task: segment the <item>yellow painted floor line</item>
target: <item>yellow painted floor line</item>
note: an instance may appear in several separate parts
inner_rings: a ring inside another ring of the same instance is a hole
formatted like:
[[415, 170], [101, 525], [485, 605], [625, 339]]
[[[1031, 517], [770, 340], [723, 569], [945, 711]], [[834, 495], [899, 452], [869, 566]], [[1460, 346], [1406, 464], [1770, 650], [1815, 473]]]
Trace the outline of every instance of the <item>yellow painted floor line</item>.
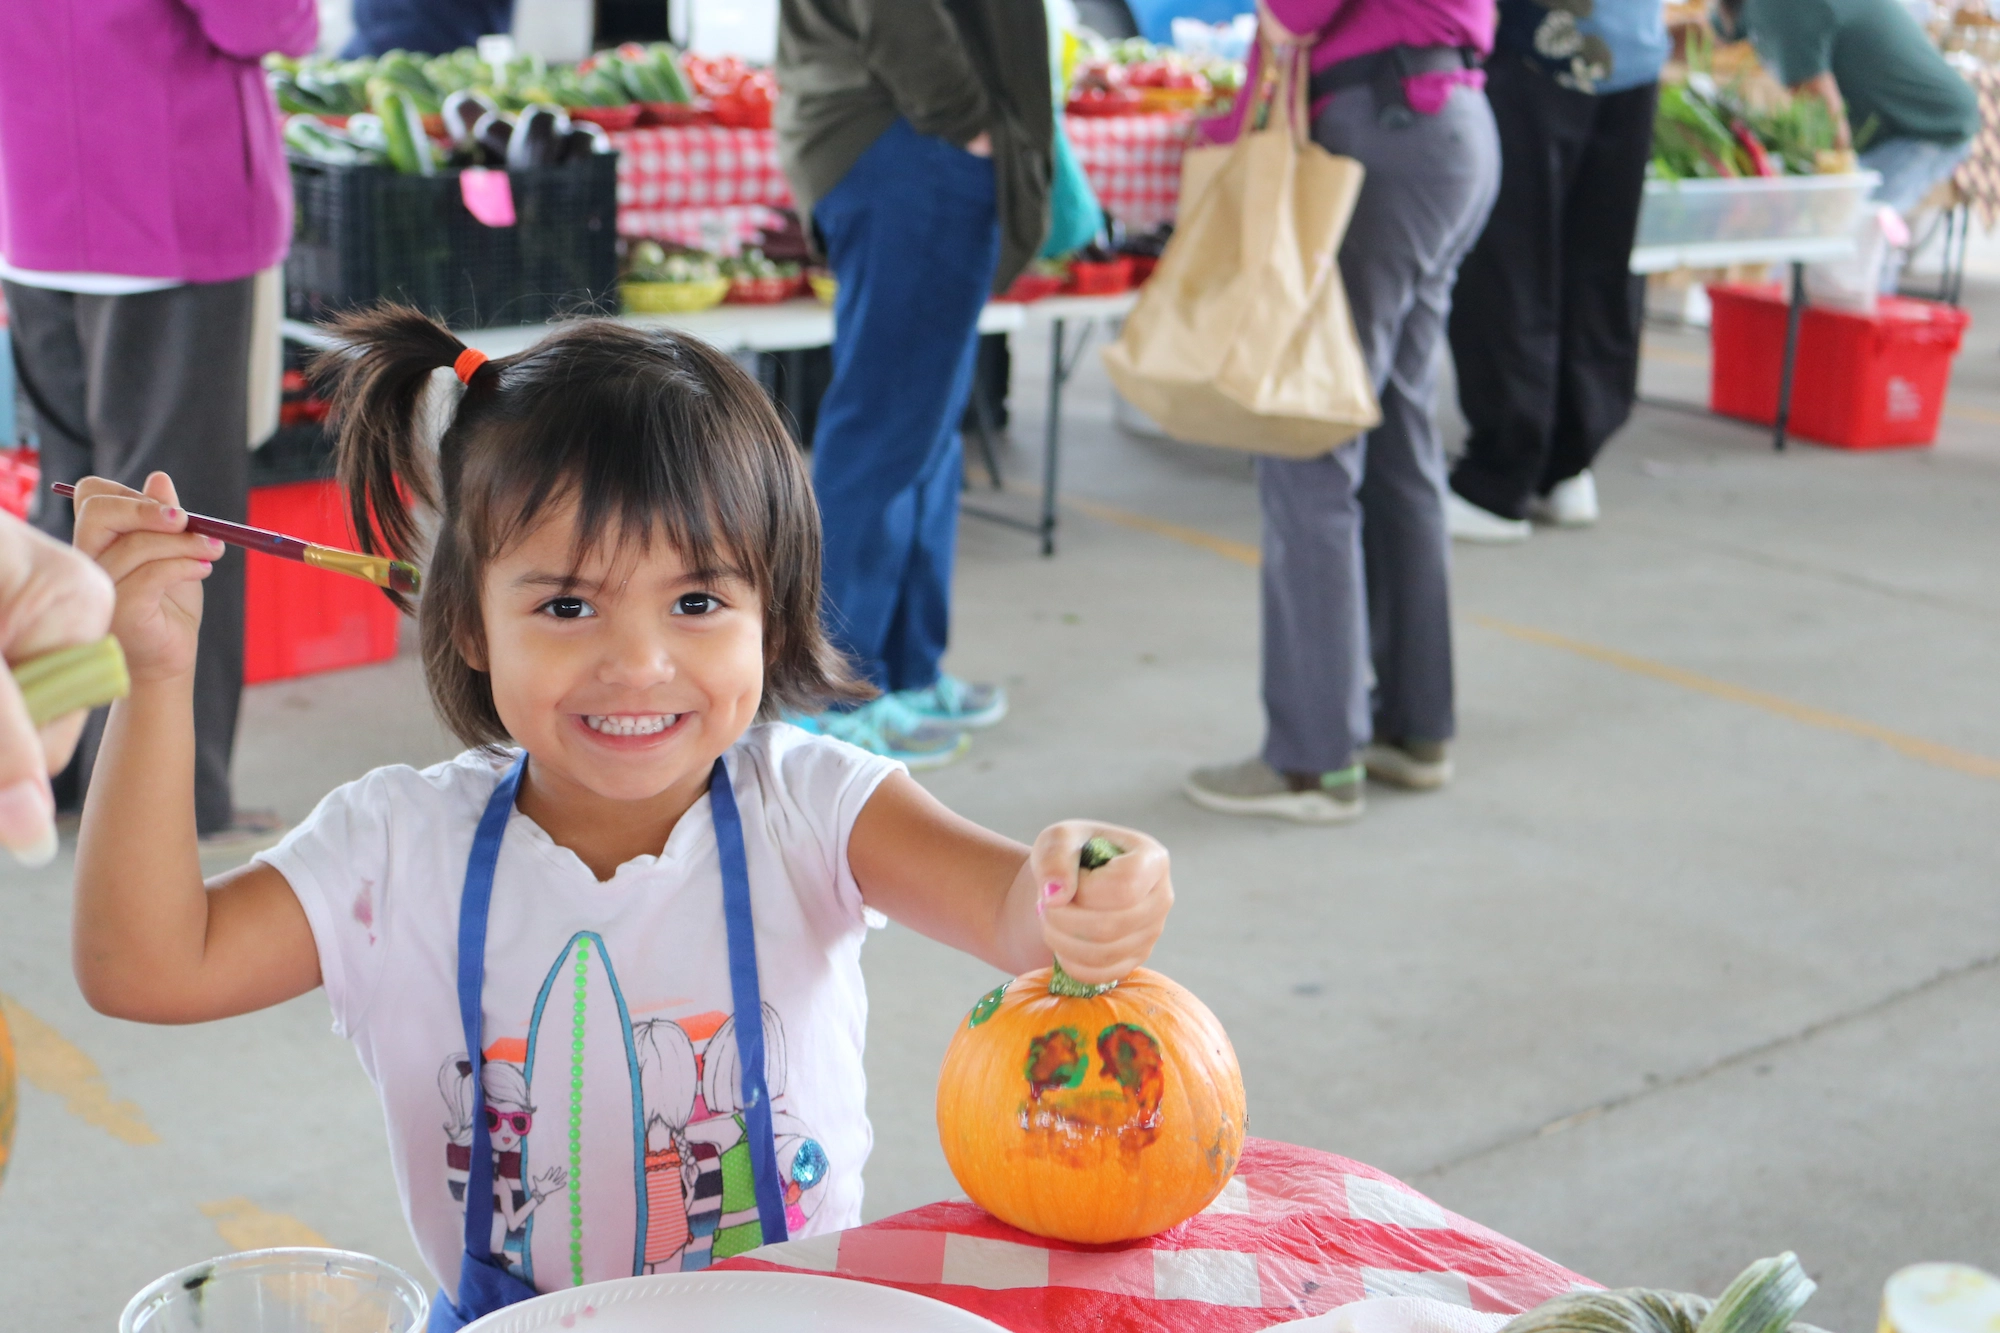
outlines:
[[1812, 727], [1871, 740], [1926, 764], [1978, 777], [2000, 780], [2000, 760], [1961, 750], [1822, 709], [1600, 645], [1482, 615], [1469, 616], [1471, 623], [1521, 641], [1551, 647], [1706, 695], [1769, 712]]
[[240, 1196], [201, 1204], [200, 1211], [212, 1220], [218, 1235], [235, 1251], [288, 1247], [331, 1248], [329, 1241], [308, 1225], [288, 1215], [266, 1210], [249, 1199]]
[[1224, 538], [1198, 530], [1093, 501], [1067, 496], [1061, 500], [1064, 507], [1097, 519], [1132, 529], [1146, 532], [1217, 554], [1225, 558], [1254, 568], [1261, 565], [1260, 551], [1256, 546]]
[[12, 998], [0, 992], [0, 1007], [14, 1038], [20, 1075], [31, 1085], [63, 1099], [67, 1112], [127, 1143], [139, 1146], [161, 1142], [135, 1102], [115, 1098], [96, 1063], [81, 1049]]
[[[1980, 778], [2000, 779], [2000, 760], [1947, 746], [1861, 720], [1603, 646], [1482, 615], [1468, 617], [1477, 626], [1523, 641], [1564, 651], [1705, 695], [1768, 712], [1808, 726], [1873, 741], [1919, 762]], [[1255, 568], [1261, 561], [1257, 547], [1094, 501], [1065, 496], [1063, 505], [1087, 516], [1203, 549]]]

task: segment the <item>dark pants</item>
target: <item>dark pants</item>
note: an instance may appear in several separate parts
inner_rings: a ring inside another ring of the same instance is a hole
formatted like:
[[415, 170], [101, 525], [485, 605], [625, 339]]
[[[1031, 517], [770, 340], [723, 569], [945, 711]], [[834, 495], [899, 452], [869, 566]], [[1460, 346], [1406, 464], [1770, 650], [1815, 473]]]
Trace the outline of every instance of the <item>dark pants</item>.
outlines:
[[1462, 410], [1471, 428], [1464, 455], [1451, 473], [1452, 488], [1465, 499], [1505, 518], [1522, 518], [1530, 498], [1587, 469], [1602, 445], [1627, 421], [1636, 393], [1644, 286], [1628, 269], [1651, 142], [1657, 84], [1600, 96], [1572, 91], [1513, 59], [1499, 56], [1489, 69], [1487, 89], [1500, 135], [1503, 167], [1499, 199], [1482, 236], [1459, 270], [1449, 326]]
[[[97, 474], [138, 489], [153, 470], [170, 474], [184, 509], [237, 521], [246, 518], [249, 351], [254, 278], [123, 296], [94, 296], [5, 284], [16, 362], [40, 440], [43, 485], [35, 525], [66, 542], [74, 524], [72, 502], [50, 494], [49, 485]], [[194, 697], [196, 741], [195, 792], [198, 829], [204, 834], [228, 827], [233, 816], [229, 775], [243, 671], [243, 554], [234, 551], [217, 561], [205, 585]], [[91, 720], [69, 775], [80, 798], [102, 734], [103, 712]]]
[[875, 686], [889, 691], [924, 688], [936, 682], [947, 641], [962, 459], [958, 428], [971, 388], [979, 319], [997, 262], [999, 239], [993, 164], [897, 120], [813, 209], [837, 283], [832, 379], [820, 404], [813, 446], [813, 476], [824, 529], [825, 620], [831, 637]]

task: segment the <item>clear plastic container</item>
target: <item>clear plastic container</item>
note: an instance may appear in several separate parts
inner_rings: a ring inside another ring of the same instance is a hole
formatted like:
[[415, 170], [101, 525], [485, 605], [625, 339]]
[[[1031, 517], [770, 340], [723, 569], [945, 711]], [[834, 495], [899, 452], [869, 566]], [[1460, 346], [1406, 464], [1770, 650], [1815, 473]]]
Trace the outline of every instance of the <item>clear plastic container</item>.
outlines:
[[428, 1317], [428, 1299], [423, 1288], [406, 1272], [366, 1255], [329, 1249], [283, 1248], [238, 1253], [192, 1265], [155, 1281], [132, 1298], [120, 1320], [119, 1333], [420, 1333]]
[[1864, 208], [1880, 177], [1871, 171], [1846, 174], [1723, 179], [1647, 180], [1635, 243], [1635, 272], [1676, 265], [1638, 263], [1648, 251], [1696, 267], [1790, 259], [1792, 250], [1815, 243], [1849, 249]]

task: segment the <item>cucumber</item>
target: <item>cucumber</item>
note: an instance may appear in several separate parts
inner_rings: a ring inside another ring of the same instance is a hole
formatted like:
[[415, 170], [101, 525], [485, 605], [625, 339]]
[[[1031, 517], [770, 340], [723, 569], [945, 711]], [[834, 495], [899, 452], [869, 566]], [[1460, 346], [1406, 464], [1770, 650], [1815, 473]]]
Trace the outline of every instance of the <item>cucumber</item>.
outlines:
[[389, 164], [401, 174], [430, 176], [436, 174], [437, 167], [430, 141], [423, 128], [422, 116], [410, 94], [387, 80], [371, 80], [371, 107], [382, 122]]
[[654, 68], [670, 94], [661, 100], [678, 103], [692, 102], [692, 95], [687, 86], [680, 64], [680, 53], [671, 43], [655, 43], [651, 49]]

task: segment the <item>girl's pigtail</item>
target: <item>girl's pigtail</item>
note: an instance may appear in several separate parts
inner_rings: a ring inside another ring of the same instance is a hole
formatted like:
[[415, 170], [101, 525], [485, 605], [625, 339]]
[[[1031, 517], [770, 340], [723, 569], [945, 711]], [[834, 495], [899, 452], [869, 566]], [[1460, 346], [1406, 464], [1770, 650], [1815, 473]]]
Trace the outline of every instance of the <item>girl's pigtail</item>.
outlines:
[[[414, 308], [388, 303], [338, 316], [328, 326], [337, 346], [320, 356], [312, 367], [314, 378], [331, 386], [331, 422], [336, 432], [336, 476], [348, 497], [351, 517], [362, 551], [422, 563], [422, 536], [413, 510], [418, 506], [435, 510], [439, 502], [437, 466], [422, 426], [423, 394], [436, 368], [453, 366], [467, 349], [450, 331]], [[406, 596], [392, 592], [388, 595], [404, 610], [410, 610]]]

